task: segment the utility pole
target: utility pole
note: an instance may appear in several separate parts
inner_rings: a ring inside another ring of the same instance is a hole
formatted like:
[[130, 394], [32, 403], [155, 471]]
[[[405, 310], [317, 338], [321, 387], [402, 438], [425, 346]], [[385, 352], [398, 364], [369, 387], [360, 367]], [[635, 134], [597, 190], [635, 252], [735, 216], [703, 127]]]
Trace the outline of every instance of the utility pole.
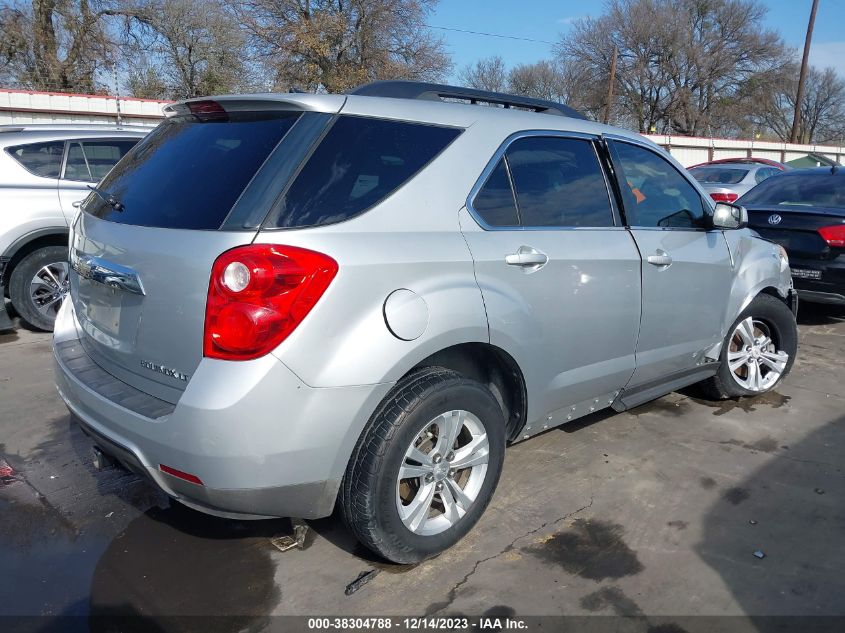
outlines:
[[616, 70], [617, 65], [618, 49], [616, 45], [614, 45], [613, 54], [611, 62], [610, 74], [608, 88], [607, 97], [603, 121], [606, 125], [609, 121], [613, 95], [613, 90], [615, 82]]
[[813, 0], [806, 36], [796, 98], [794, 115], [790, 138], [791, 143], [797, 143], [800, 121], [800, 112], [805, 90], [805, 82], [808, 69], [808, 61], [810, 50], [811, 42], [819, 0]]

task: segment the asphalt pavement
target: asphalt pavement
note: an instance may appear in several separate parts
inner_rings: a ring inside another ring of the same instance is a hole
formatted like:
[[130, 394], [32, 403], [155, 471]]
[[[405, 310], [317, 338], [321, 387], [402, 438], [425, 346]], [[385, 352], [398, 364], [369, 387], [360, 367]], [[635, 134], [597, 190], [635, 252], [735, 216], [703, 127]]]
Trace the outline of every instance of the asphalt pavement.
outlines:
[[0, 339], [0, 615], [33, 615], [32, 630], [51, 630], [49, 616], [80, 616], [62, 621], [62, 629], [88, 630], [89, 616], [146, 615], [144, 630], [195, 629], [190, 618], [173, 620], [170, 616], [215, 615], [216, 626], [206, 623], [203, 630], [261, 630], [278, 615], [623, 615], [663, 618], [663, 631], [687, 631], [691, 615], [845, 615], [845, 481], [842, 470], [845, 459], [845, 310], [806, 305], [800, 310], [800, 354], [791, 375], [774, 392], [758, 398], [717, 403], [701, 400], [693, 392], [675, 393], [623, 414], [601, 413], [548, 432], [510, 448], [495, 499], [475, 529], [452, 550], [417, 566], [397, 566], [378, 560], [350, 539], [338, 517], [309, 522], [304, 548], [281, 552], [271, 541], [293, 531], [289, 519], [252, 522], [212, 518], [173, 503], [144, 480], [118, 469], [94, 470], [90, 441], [74, 424], [53, 386], [50, 335], [21, 329]]

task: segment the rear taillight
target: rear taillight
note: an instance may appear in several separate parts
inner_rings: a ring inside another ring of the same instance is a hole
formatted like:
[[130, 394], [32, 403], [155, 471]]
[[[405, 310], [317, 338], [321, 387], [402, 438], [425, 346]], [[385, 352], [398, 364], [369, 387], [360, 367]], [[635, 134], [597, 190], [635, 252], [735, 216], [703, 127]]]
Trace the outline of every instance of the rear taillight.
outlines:
[[733, 203], [739, 198], [738, 194], [734, 193], [710, 193], [710, 196], [714, 201], [719, 202]]
[[204, 340], [204, 357], [232, 360], [248, 360], [265, 355], [281, 343], [301, 322], [325, 292], [338, 271], [338, 263], [327, 255], [297, 247], [278, 245], [249, 245], [230, 250], [218, 257], [212, 268], [206, 310]]
[[826, 226], [818, 229], [818, 232], [828, 245], [832, 247], [845, 247], [845, 224], [840, 224], [840, 225]]

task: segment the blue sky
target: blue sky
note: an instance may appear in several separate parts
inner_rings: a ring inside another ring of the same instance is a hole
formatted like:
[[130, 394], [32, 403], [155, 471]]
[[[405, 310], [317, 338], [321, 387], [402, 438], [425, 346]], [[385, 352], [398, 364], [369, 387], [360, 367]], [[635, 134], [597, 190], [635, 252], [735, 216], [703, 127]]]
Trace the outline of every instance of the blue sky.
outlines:
[[[555, 43], [559, 34], [567, 31], [572, 20], [589, 15], [601, 15], [604, 2], [598, 0], [441, 0], [436, 10], [429, 20], [429, 25], [499, 34]], [[445, 41], [455, 61], [455, 72], [478, 59], [498, 54], [511, 66], [521, 63], [529, 63], [551, 56], [551, 44], [477, 35], [441, 30], [435, 30]], [[845, 0], [820, 0], [812, 46], [811, 63], [821, 67], [833, 67], [845, 78]], [[803, 45], [812, 0], [764, 0], [763, 4], [769, 8], [764, 26], [778, 30], [788, 45], [800, 51]]]

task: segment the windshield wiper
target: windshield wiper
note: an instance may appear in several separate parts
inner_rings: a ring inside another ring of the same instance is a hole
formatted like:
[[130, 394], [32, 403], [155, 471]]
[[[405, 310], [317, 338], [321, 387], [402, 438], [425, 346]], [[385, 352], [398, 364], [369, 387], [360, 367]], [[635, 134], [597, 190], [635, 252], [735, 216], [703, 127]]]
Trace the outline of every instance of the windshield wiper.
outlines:
[[92, 185], [87, 185], [88, 188], [116, 211], [120, 212], [124, 210], [124, 205], [111, 194]]

